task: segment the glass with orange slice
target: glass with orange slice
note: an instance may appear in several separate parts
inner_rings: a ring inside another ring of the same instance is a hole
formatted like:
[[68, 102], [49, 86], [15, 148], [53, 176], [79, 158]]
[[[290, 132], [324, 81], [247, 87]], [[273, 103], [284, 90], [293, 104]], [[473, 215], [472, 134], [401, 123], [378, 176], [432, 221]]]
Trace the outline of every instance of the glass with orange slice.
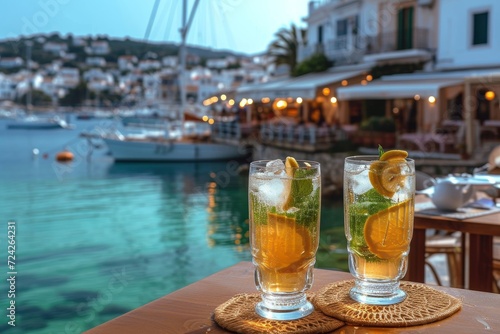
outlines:
[[307, 300], [305, 292], [312, 286], [314, 264], [319, 242], [319, 228], [321, 191], [320, 164], [312, 161], [298, 161], [288, 156], [286, 160], [258, 161], [250, 163], [249, 185], [250, 242], [253, 262], [255, 266], [255, 281], [257, 289], [261, 292], [262, 300], [256, 306], [256, 312], [265, 318], [279, 320], [291, 320], [301, 318], [311, 313], [314, 309], [312, 304]]
[[349, 268], [355, 279], [355, 285], [350, 292], [350, 297], [361, 303], [377, 305], [389, 305], [403, 301], [407, 295], [399, 287], [399, 281], [406, 275], [407, 261], [413, 229], [415, 182], [415, 170], [414, 161], [408, 158], [407, 152], [402, 150], [393, 150], [385, 152], [380, 148], [380, 154], [376, 156], [353, 156], [345, 158], [344, 173], [344, 220], [349, 256]]

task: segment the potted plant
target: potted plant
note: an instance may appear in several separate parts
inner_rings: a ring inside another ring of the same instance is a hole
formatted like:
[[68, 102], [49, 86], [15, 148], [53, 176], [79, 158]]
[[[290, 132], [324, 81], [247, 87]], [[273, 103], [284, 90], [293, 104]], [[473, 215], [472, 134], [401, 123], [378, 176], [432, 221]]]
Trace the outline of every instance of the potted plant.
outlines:
[[372, 116], [360, 124], [360, 135], [362, 138], [362, 145], [370, 147], [381, 145], [385, 148], [391, 148], [395, 147], [396, 139], [395, 133], [396, 127], [393, 118]]

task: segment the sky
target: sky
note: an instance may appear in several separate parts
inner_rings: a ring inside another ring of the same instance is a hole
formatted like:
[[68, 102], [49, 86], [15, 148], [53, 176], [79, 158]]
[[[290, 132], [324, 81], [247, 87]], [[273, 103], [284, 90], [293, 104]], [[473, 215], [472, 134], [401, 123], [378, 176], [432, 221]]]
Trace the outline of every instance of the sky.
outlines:
[[[74, 36], [103, 35], [120, 38], [129, 37], [135, 39], [143, 39], [147, 36], [148, 25], [156, 0], [23, 0], [21, 1], [9, 1], [8, 5], [4, 4], [0, 16], [0, 39], [9, 39], [34, 34], [59, 32], [63, 36], [71, 32]], [[307, 16], [308, 0], [200, 0], [187, 39], [187, 44], [208, 47], [213, 49], [228, 50], [249, 54], [264, 52], [274, 39], [274, 34], [282, 28], [289, 28], [292, 23], [300, 27], [306, 27], [303, 18]], [[180, 42], [180, 28], [182, 21], [182, 0], [159, 0], [155, 18], [151, 27], [148, 40], [166, 42]], [[187, 0], [188, 13], [193, 6], [194, 0]]]

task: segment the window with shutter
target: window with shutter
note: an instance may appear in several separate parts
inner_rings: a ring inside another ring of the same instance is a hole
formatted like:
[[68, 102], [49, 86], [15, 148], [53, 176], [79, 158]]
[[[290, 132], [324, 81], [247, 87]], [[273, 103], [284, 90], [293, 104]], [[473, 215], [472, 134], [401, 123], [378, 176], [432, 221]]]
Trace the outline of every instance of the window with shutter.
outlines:
[[488, 12], [484, 12], [478, 13], [473, 14], [473, 33], [472, 44], [477, 45], [488, 44]]

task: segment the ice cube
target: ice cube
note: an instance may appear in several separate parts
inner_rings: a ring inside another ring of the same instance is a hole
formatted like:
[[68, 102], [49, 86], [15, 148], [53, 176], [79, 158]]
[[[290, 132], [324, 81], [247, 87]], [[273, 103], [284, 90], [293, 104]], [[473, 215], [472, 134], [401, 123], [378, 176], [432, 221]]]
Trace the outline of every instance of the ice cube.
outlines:
[[370, 180], [365, 179], [363, 180], [353, 180], [352, 184], [352, 188], [355, 194], [359, 195], [364, 193], [371, 189], [373, 187], [369, 181]]
[[278, 159], [277, 159], [275, 160], [274, 160], [267, 162], [266, 167], [266, 171], [269, 172], [276, 174], [280, 174], [281, 172], [285, 170], [285, 165], [282, 160]]
[[260, 199], [266, 203], [266, 205], [273, 206], [282, 207], [284, 199], [283, 193], [285, 189], [284, 181], [279, 178], [273, 178], [268, 180], [264, 183], [259, 186], [258, 195]]

